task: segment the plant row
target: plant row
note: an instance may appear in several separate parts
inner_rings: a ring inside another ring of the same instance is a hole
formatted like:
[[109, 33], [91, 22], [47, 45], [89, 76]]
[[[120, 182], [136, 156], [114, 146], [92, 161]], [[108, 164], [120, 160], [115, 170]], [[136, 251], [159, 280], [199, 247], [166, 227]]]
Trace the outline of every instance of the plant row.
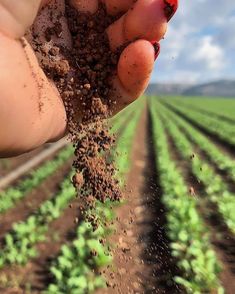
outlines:
[[193, 142], [197, 145], [198, 145], [201, 150], [205, 153], [212, 163], [213, 162], [221, 171], [225, 171], [228, 176], [235, 182], [235, 161], [229, 156], [221, 152], [221, 150], [210, 140], [202, 133], [199, 131], [189, 123], [183, 119], [179, 116], [172, 112], [167, 112], [167, 113], [171, 118], [185, 133], [190, 139]]
[[211, 99], [211, 97], [185, 97], [180, 96], [182, 97], [170, 97], [177, 103], [182, 103], [186, 105], [191, 108], [194, 108], [207, 114], [208, 115], [210, 115], [221, 118], [230, 122], [235, 123], [234, 111], [235, 107], [235, 103], [234, 99], [221, 98]]
[[176, 258], [181, 274], [175, 277], [175, 281], [184, 287], [187, 293], [192, 293], [196, 294], [205, 293], [216, 291], [223, 294], [223, 290], [220, 285], [219, 278], [220, 266], [216, 256], [210, 244], [208, 232], [197, 211], [197, 204], [195, 199], [190, 194], [182, 175], [172, 159], [169, 151], [167, 138], [163, 124], [159, 117], [156, 104], [151, 102], [151, 111], [153, 134], [156, 153], [157, 158], [156, 162], [163, 194], [162, 200], [166, 208], [167, 228], [168, 236], [171, 242], [172, 255]]
[[181, 114], [200, 127], [210, 133], [217, 136], [224, 141], [225, 141], [235, 146], [235, 125], [232, 124], [227, 122], [220, 119], [217, 119], [211, 116], [206, 115], [198, 111], [194, 110], [189, 107], [185, 107], [184, 105], [175, 103], [174, 101], [172, 102], [168, 100], [166, 104], [176, 111]]
[[[98, 202], [95, 207], [96, 207], [95, 211], [90, 211], [91, 215], [95, 215], [99, 225], [95, 232], [89, 223], [83, 222], [77, 229], [77, 234], [75, 240], [70, 244], [62, 246], [61, 252], [57, 259], [52, 264], [50, 271], [53, 277], [53, 282], [48, 287], [45, 293], [50, 294], [62, 294], [66, 293], [75, 294], [93, 293], [98, 288], [102, 288], [106, 286], [104, 279], [98, 274], [100, 268], [111, 263], [112, 257], [109, 249], [110, 245], [106, 242], [103, 242], [112, 231], [109, 223], [114, 219], [115, 215], [113, 209], [119, 203], [111, 203], [109, 200], [104, 203]], [[137, 110], [130, 121], [128, 123], [120, 138], [117, 143], [115, 151], [113, 153], [113, 158], [118, 168], [117, 178], [123, 182], [124, 176], [128, 171], [130, 167], [131, 158], [130, 157], [133, 140], [138, 120], [139, 120], [140, 110]]]
[[25, 265], [29, 259], [37, 256], [37, 251], [35, 247], [36, 244], [41, 241], [45, 241], [47, 232], [49, 228], [49, 224], [54, 220], [58, 218], [63, 211], [68, 205], [69, 202], [74, 198], [75, 194], [74, 188], [71, 183], [70, 177], [68, 177], [62, 183], [60, 191], [51, 199], [44, 202], [34, 214], [30, 216], [23, 222], [14, 223], [11, 232], [7, 233], [4, 238], [4, 243], [3, 247], [0, 252], [0, 268], [7, 264], [18, 264]]
[[16, 186], [8, 188], [8, 189], [0, 193], [0, 213], [2, 213], [13, 207], [16, 203], [18, 201], [26, 196], [30, 192], [34, 189], [38, 187], [41, 183], [54, 173], [58, 168], [62, 167], [64, 163], [72, 157], [73, 153], [73, 149], [70, 145], [58, 153], [54, 159], [50, 161], [47, 161], [38, 168], [30, 173], [28, 177], [20, 182]]
[[194, 146], [180, 130], [177, 125], [169, 119], [169, 113], [160, 108], [164, 117], [164, 122], [165, 126], [168, 131], [174, 142], [175, 146], [182, 157], [190, 164], [190, 168], [193, 174], [200, 182], [204, 187], [205, 196], [209, 197], [210, 201], [216, 204], [221, 215], [224, 221], [230, 230], [235, 234], [235, 195], [228, 191], [228, 187], [221, 176], [216, 173], [213, 167], [209, 164], [197, 153], [191, 160], [189, 160], [192, 156]]

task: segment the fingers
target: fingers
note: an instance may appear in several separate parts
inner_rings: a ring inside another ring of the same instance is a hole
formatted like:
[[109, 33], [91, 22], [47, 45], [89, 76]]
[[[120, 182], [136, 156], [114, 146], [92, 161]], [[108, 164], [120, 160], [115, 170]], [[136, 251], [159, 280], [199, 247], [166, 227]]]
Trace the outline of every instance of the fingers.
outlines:
[[41, 1], [42, 0], [29, 0], [31, 1], [26, 0], [14, 1], [4, 0], [0, 0], [0, 31], [9, 36], [16, 39], [22, 37], [26, 31], [32, 24], [37, 14]]
[[[178, 6], [178, 0], [105, 0], [101, 0], [106, 6], [109, 14], [117, 14], [121, 12], [126, 12], [123, 16], [110, 26], [107, 30], [110, 42], [111, 49], [115, 50], [115, 49], [124, 44], [137, 39], [145, 39], [151, 41], [155, 41], [159, 42], [164, 36], [167, 28], [167, 23], [175, 12]], [[98, 9], [98, 0], [71, 0], [72, 5], [76, 7], [80, 11], [89, 11], [93, 13]]]
[[[124, 44], [132, 41], [138, 39], [145, 39], [151, 41], [155, 41], [159, 42], [163, 38], [167, 28], [168, 19], [165, 13], [166, 5], [167, 1], [163, 0], [138, 0], [132, 8], [118, 20], [110, 26], [107, 30], [110, 42], [110, 45], [113, 50]], [[170, 0], [176, 2], [176, 0]]]
[[119, 62], [118, 67], [118, 71], [117, 75], [114, 80], [114, 89], [113, 97], [114, 101], [118, 101], [117, 105], [114, 105], [114, 113], [119, 111], [139, 97], [145, 90], [149, 82], [150, 78], [154, 65], [155, 57], [155, 53], [154, 48], [151, 43], [145, 40], [139, 40], [130, 44], [122, 53]]

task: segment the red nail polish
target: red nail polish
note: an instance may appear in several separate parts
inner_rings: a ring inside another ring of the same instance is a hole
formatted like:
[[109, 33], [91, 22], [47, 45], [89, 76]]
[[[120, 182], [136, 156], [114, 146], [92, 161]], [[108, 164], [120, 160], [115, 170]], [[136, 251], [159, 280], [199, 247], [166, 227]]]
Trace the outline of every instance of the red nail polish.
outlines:
[[155, 51], [155, 55], [154, 59], [156, 60], [160, 53], [160, 44], [158, 42], [154, 41], [151, 42], [153, 46]]
[[170, 21], [170, 20], [173, 16], [177, 10], [178, 8], [178, 0], [164, 0], [165, 7], [164, 8], [164, 12], [168, 22]]

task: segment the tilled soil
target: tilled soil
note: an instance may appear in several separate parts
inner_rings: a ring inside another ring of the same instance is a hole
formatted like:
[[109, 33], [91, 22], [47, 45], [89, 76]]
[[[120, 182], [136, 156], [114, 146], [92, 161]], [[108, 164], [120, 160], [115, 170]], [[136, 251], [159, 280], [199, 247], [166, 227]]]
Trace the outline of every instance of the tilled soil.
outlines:
[[125, 197], [127, 203], [117, 211], [118, 221], [116, 234], [110, 240], [118, 245], [114, 252], [114, 267], [104, 270], [104, 274], [107, 278], [107, 282], [108, 288], [97, 291], [98, 294], [113, 293], [127, 294], [132, 293], [180, 293], [181, 291], [173, 281], [173, 277], [177, 271], [174, 260], [170, 257], [169, 241], [166, 236], [164, 228], [166, 221], [164, 215], [164, 207], [161, 202], [161, 190], [158, 184], [158, 179], [155, 167], [155, 161], [149, 118], [145, 110], [138, 127], [138, 133], [135, 137], [132, 154], [132, 167], [128, 179]]

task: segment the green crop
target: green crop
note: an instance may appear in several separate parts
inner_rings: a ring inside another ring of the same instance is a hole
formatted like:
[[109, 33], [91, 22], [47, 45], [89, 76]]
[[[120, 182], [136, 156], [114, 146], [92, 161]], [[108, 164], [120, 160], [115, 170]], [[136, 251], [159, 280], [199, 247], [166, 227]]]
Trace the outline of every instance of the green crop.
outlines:
[[59, 168], [68, 160], [72, 157], [73, 153], [73, 148], [70, 146], [65, 148], [57, 154], [54, 160], [48, 161], [35, 170], [30, 173], [25, 180], [20, 181], [15, 187], [9, 187], [6, 191], [0, 192], [0, 213], [2, 213], [13, 207], [17, 201], [21, 199], [27, 195], [31, 191], [38, 186], [51, 175]]
[[157, 166], [160, 178], [160, 182], [163, 192], [163, 201], [167, 211], [166, 215], [167, 219], [167, 232], [171, 243], [172, 255], [176, 258], [178, 267], [179, 267], [183, 275], [175, 277], [175, 281], [180, 284], [186, 289], [187, 293], [198, 293], [196, 294], [211, 292], [218, 289], [222, 294], [223, 290], [220, 285], [219, 278], [220, 266], [216, 256], [210, 244], [208, 232], [197, 211], [197, 204], [195, 199], [189, 194], [187, 186], [184, 181], [182, 176], [171, 157], [168, 148], [168, 143], [163, 124], [159, 117], [160, 108], [151, 100], [151, 115], [152, 119], [154, 143], [157, 157]]
[[174, 100], [167, 100], [167, 102], [166, 103], [164, 99], [160, 100], [162, 101], [170, 107], [175, 111], [178, 112], [189, 119], [191, 121], [205, 130], [212, 134], [217, 136], [224, 141], [228, 142], [230, 144], [235, 146], [235, 125], [228, 122], [224, 120], [218, 120], [220, 119], [213, 117], [215, 116], [210, 116], [203, 113], [198, 110], [193, 109], [189, 106], [182, 103], [175, 103]]
[[[193, 160], [188, 160], [193, 152], [193, 145], [187, 138], [180, 130], [177, 125], [170, 120], [171, 115], [172, 114], [165, 110], [165, 115], [163, 109], [162, 114], [165, 117], [164, 122], [168, 130], [174, 141], [175, 145], [182, 157], [190, 163], [192, 172], [195, 176], [204, 185], [205, 195], [214, 203], [218, 206], [218, 209], [224, 221], [232, 232], [235, 233], [235, 195], [230, 192], [227, 185], [219, 174], [217, 174], [211, 165], [205, 162], [201, 156], [198, 153]], [[158, 107], [161, 108], [161, 106]]]

